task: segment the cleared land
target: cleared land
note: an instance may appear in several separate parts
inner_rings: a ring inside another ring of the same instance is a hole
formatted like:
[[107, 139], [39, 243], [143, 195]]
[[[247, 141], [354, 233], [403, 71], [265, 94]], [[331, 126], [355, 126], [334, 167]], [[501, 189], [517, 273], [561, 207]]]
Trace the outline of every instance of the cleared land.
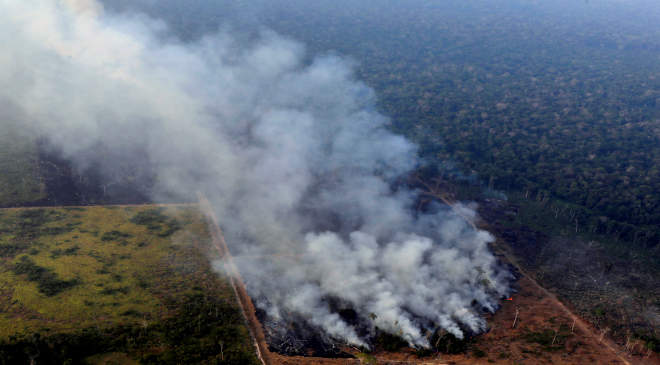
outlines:
[[[356, 355], [361, 359], [329, 359], [276, 356], [277, 363], [288, 365], [313, 364], [356, 364], [360, 363], [385, 364], [531, 364], [625, 364], [616, 354], [605, 349], [602, 343], [592, 337], [590, 332], [577, 325], [571, 330], [573, 322], [570, 316], [562, 309], [557, 306], [556, 302], [527, 278], [522, 278], [519, 282], [519, 292], [514, 296], [512, 301], [504, 301], [501, 309], [487, 319], [491, 330], [484, 335], [475, 338], [467, 344], [466, 352], [461, 354], [451, 354], [435, 353], [422, 355], [411, 349], [403, 348], [393, 353], [379, 349], [369, 354]], [[657, 359], [638, 356], [630, 360], [630, 364], [657, 364]], [[515, 328], [512, 327], [517, 311], [518, 315]], [[637, 350], [642, 350], [639, 344]]]
[[84, 363], [101, 364], [138, 362], [143, 363], [213, 363], [244, 364], [257, 363], [245, 324], [227, 279], [212, 272], [207, 255], [212, 253], [207, 222], [196, 207], [115, 206], [110, 207], [33, 208], [0, 210], [0, 358], [8, 363]]
[[[619, 346], [608, 337], [607, 331], [599, 330], [575, 314], [575, 310], [562, 303], [555, 295], [539, 285], [533, 277], [521, 267], [507, 242], [499, 240], [493, 248], [503, 262], [512, 264], [518, 271], [520, 277], [517, 283], [518, 293], [510, 300], [503, 301], [501, 309], [493, 315], [488, 317], [489, 331], [484, 335], [475, 337], [466, 343], [453, 344], [448, 340], [445, 350], [436, 344], [436, 350], [427, 352], [401, 347], [396, 351], [385, 351], [383, 346], [378, 346], [373, 353], [360, 353], [351, 348], [345, 350], [355, 355], [357, 359], [327, 359], [303, 357], [290, 357], [274, 354], [275, 362], [288, 365], [299, 364], [351, 364], [356, 363], [379, 364], [480, 364], [487, 363], [512, 364], [660, 364], [660, 358], [646, 347], [644, 341], [631, 339], [625, 346]], [[439, 187], [425, 185], [429, 197], [440, 200], [448, 205], [452, 205], [452, 199], [443, 194]]]

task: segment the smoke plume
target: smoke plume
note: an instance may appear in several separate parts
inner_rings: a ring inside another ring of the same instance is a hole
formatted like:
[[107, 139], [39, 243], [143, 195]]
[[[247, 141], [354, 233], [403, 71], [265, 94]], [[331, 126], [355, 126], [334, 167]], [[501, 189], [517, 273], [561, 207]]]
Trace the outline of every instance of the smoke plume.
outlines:
[[155, 171], [154, 199], [173, 192], [185, 197], [201, 189], [212, 201], [249, 290], [259, 306], [275, 319], [292, 314], [337, 340], [368, 346], [369, 331], [360, 330], [337, 313], [337, 302], [353, 308], [365, 326], [400, 335], [413, 345], [428, 346], [426, 331], [442, 328], [462, 338], [464, 330], [481, 331], [486, 326], [478, 311], [495, 309], [499, 297], [507, 292], [507, 273], [499, 268], [487, 245], [493, 238], [489, 233], [473, 229], [448, 208], [438, 207], [429, 214], [414, 213], [415, 192], [395, 183], [417, 166], [416, 147], [407, 140], [386, 130], [387, 119], [375, 110], [375, 93], [355, 78], [350, 63], [336, 56], [318, 57], [307, 63], [303, 45], [264, 30], [256, 40], [221, 31], [187, 44], [171, 35], [164, 23], [138, 14], [109, 14], [95, 1], [0, 0], [0, 39], [5, 49], [0, 55], [1, 120], [19, 122], [35, 135], [45, 136], [79, 166], [97, 165], [116, 173], [118, 165]]

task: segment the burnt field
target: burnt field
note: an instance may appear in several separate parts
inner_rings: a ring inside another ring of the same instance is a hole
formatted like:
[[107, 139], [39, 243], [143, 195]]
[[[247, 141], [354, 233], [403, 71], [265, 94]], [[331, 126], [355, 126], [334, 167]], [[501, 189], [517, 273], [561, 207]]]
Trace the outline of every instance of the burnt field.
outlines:
[[[493, 315], [487, 316], [489, 327], [486, 333], [461, 341], [446, 335], [434, 334], [434, 348], [426, 350], [409, 348], [405, 343], [393, 336], [384, 335], [377, 337], [372, 350], [359, 349], [346, 346], [330, 347], [312, 339], [296, 341], [293, 335], [286, 340], [281, 337], [269, 336], [272, 363], [292, 365], [297, 364], [480, 364], [488, 363], [505, 364], [625, 364], [658, 364], [657, 356], [648, 353], [640, 341], [633, 343], [629, 352], [621, 354], [622, 358], [607, 348], [591, 326], [576, 324], [568, 313], [558, 305], [555, 298], [549, 296], [527, 277], [521, 277], [516, 285], [517, 293], [509, 300], [504, 300], [500, 309]], [[294, 356], [284, 346], [297, 346], [298, 355]], [[266, 331], [273, 325], [266, 320], [264, 324]], [[292, 333], [296, 327], [296, 323], [291, 323], [289, 329]], [[273, 346], [274, 340], [279, 347]]]

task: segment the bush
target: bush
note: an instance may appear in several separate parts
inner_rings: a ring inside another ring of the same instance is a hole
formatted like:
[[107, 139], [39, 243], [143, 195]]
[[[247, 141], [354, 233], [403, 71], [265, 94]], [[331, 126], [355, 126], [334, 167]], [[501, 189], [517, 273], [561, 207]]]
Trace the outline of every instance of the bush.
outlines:
[[133, 216], [130, 220], [133, 224], [146, 226], [150, 230], [156, 232], [159, 237], [167, 237], [181, 229], [181, 225], [175, 218], [170, 218], [163, 213], [164, 209], [162, 208], [158, 208], [139, 212]]
[[71, 280], [62, 280], [58, 278], [56, 274], [49, 269], [37, 265], [27, 256], [23, 256], [19, 262], [15, 264], [12, 270], [18, 275], [27, 275], [27, 280], [38, 283], [38, 290], [47, 296], [53, 296], [74, 286], [79, 284], [79, 280], [75, 279]]
[[75, 246], [64, 250], [60, 249], [56, 249], [51, 252], [51, 258], [55, 259], [61, 256], [71, 256], [76, 255], [76, 254], [80, 248], [79, 246]]
[[106, 288], [103, 290], [101, 292], [102, 295], [114, 295], [119, 293], [124, 294], [128, 294], [130, 290], [128, 287], [121, 287], [119, 288]]
[[167, 222], [168, 218], [167, 216], [163, 214], [164, 208], [157, 208], [139, 212], [133, 216], [130, 220], [133, 223], [137, 225], [143, 225], [152, 230], [156, 230], [160, 229], [161, 225]]
[[132, 234], [122, 232], [115, 230], [112, 231], [106, 232], [102, 235], [101, 240], [104, 241], [116, 241], [132, 237]]
[[4, 245], [0, 245], [0, 257], [13, 257], [18, 254], [22, 252], [27, 248], [25, 244], [17, 243], [11, 243]]

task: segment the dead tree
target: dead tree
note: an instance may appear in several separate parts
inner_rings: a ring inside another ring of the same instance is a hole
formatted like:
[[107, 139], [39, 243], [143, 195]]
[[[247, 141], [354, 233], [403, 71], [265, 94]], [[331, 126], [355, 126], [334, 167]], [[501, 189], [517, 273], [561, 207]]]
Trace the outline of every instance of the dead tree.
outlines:
[[560, 211], [561, 210], [559, 206], [553, 206], [552, 210], [555, 214], [555, 217], [553, 218], [557, 219]]
[[519, 308], [517, 307], [516, 309], [514, 321], [512, 327], [513, 328], [515, 328], [519, 314]]

